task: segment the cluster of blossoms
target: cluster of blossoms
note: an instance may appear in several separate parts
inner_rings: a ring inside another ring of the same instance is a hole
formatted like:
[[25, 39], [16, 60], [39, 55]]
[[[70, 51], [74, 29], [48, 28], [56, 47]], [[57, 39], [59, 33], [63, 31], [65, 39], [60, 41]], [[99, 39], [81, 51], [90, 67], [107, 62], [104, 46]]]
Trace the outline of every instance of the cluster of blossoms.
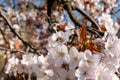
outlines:
[[[119, 73], [118, 69], [120, 68], [120, 40], [116, 35], [117, 32], [119, 28], [118, 29], [118, 24], [112, 20], [111, 15], [109, 15], [109, 9], [110, 10], [117, 5], [115, 5], [111, 4], [110, 0], [100, 0], [104, 3], [108, 4], [108, 9], [107, 7], [108, 10], [104, 11], [105, 9], [100, 8], [101, 11], [97, 11], [99, 12], [103, 12], [102, 15], [93, 15], [93, 17], [98, 19], [98, 24], [100, 25], [101, 31], [104, 26], [105, 35], [101, 38], [95, 38], [91, 39], [89, 35], [85, 35], [87, 31], [83, 31], [82, 32], [83, 28], [77, 31], [77, 39], [76, 36], [72, 42], [71, 37], [76, 34], [75, 28], [72, 24], [68, 23], [65, 25], [61, 23], [59, 23], [55, 26], [54, 27], [55, 31], [52, 35], [48, 37], [48, 43], [46, 47], [47, 51], [47, 55], [38, 55], [33, 53], [29, 53], [23, 54], [21, 58], [17, 58], [14, 54], [11, 58], [8, 59], [8, 63], [6, 64], [5, 73], [8, 74], [14, 74], [15, 77], [19, 74], [28, 74], [29, 76], [28, 75], [29, 80], [30, 80], [31, 76], [35, 76], [38, 80], [119, 80], [118, 76], [114, 73]], [[74, 5], [76, 4], [81, 8], [84, 9], [84, 1], [88, 2], [89, 1], [95, 5], [94, 8], [90, 9], [90, 13], [94, 13], [98, 8], [101, 4], [98, 7], [97, 4], [101, 1], [99, 0], [74, 0], [73, 6]], [[81, 1], [81, 4], [77, 4], [77, 1]], [[92, 5], [86, 4], [90, 7]], [[111, 0], [114, 2], [115, 4], [115, 0]], [[32, 13], [28, 15], [32, 15]], [[94, 9], [94, 11], [92, 10], [91, 9]], [[111, 7], [109, 7], [110, 4]], [[36, 75], [31, 75], [34, 74]]]
[[[118, 72], [118, 68], [120, 67], [119, 61], [120, 63], [120, 41], [115, 34], [111, 33], [106, 31], [106, 32], [103, 38], [97, 38], [93, 40], [94, 44], [95, 44], [96, 50], [95, 49], [87, 48], [83, 50], [79, 50], [76, 46], [70, 46], [68, 45], [69, 39], [70, 36], [74, 34], [73, 25], [72, 27], [64, 31], [56, 31], [56, 33], [55, 33], [48, 38], [48, 44], [46, 48], [47, 48], [48, 52], [46, 56], [41, 55], [41, 56], [36, 55], [31, 53], [29, 54], [23, 54], [22, 58], [20, 59], [19, 59], [14, 56], [13, 56], [9, 59], [7, 64], [6, 67], [6, 73], [12, 73], [15, 75], [25, 73], [29, 74], [29, 76], [33, 73], [35, 73], [37, 77], [37, 80], [79, 80], [119, 80], [119, 79], [115, 73]], [[70, 26], [66, 26], [66, 28], [68, 27]]]
[[49, 79], [49, 77], [54, 75], [53, 70], [48, 68], [49, 65], [47, 59], [49, 58], [42, 56], [44, 55], [39, 56], [35, 55], [32, 53], [28, 54], [24, 54], [22, 57], [22, 60], [20, 60], [14, 56], [8, 60], [8, 64], [6, 66], [6, 72], [4, 73], [7, 73], [8, 75], [8, 73], [12, 75], [13, 73], [16, 77], [19, 73], [20, 74], [24, 73], [29, 75], [29, 80], [31, 75], [33, 73], [35, 73], [36, 77], [37, 75], [37, 80], [44, 80]]
[[113, 1], [109, 0], [73, 0], [72, 5], [77, 6], [80, 8], [85, 10], [89, 13], [94, 17], [95, 17], [99, 16], [102, 12], [110, 13], [112, 9], [118, 6], [117, 3], [116, 5], [117, 0], [111, 0]]

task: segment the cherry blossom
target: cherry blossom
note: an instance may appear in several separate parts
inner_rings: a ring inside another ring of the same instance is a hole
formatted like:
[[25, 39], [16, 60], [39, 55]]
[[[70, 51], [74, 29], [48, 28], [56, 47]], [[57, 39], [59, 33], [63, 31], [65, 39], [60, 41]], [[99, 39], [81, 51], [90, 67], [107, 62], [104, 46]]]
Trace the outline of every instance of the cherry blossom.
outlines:
[[[119, 18], [118, 12], [114, 10], [120, 4], [116, 4], [117, 0], [45, 0], [45, 3], [40, 7], [35, 5], [33, 0], [20, 0], [13, 5], [9, 4], [9, 0], [6, 5], [9, 7], [4, 10], [0, 9], [0, 26], [1, 24], [0, 31], [0, 48], [1, 52], [0, 54], [4, 54], [6, 57], [4, 63], [5, 63], [5, 67], [2, 73], [9, 75], [8, 78], [12, 77], [16, 80], [32, 80], [32, 77], [35, 77], [35, 80], [119, 80], [120, 58], [120, 39], [116, 35], [119, 30], [120, 23], [118, 22]], [[0, 60], [4, 59], [0, 57]], [[2, 79], [1, 76], [0, 74], [0, 79]], [[10, 56], [7, 54], [10, 53]]]
[[74, 72], [76, 71], [72, 70], [67, 71], [64, 69], [59, 69], [58, 73], [60, 77], [56, 80], [68, 80], [66, 79], [71, 80], [75, 80], [75, 76]]
[[12, 73], [12, 71], [15, 72], [16, 75], [16, 65], [17, 65], [19, 61], [16, 57], [15, 59], [15, 56], [12, 56], [8, 61], [8, 63], [6, 65], [6, 69], [5, 73], [10, 74], [8, 73]]
[[68, 52], [67, 46], [63, 45], [60, 45], [56, 47], [53, 52], [51, 52], [53, 56], [53, 57], [55, 60], [56, 67], [57, 66], [61, 66], [64, 62], [67, 63], [71, 60], [70, 59]]
[[90, 67], [83, 63], [83, 64], [80, 65], [78, 69], [77, 69], [75, 73], [76, 77], [78, 77], [78, 80], [83, 80], [90, 79], [94, 79], [95, 75], [95, 69], [91, 67]]
[[78, 50], [74, 47], [71, 48], [69, 54], [70, 52], [70, 59], [69, 66], [70, 70], [73, 69], [74, 69], [78, 66], [79, 62], [83, 57], [84, 52], [83, 54], [83, 52], [78, 52]]
[[115, 32], [115, 28], [113, 26], [113, 21], [111, 17], [112, 16], [106, 13], [102, 13], [102, 14], [103, 15], [98, 18], [98, 22], [101, 26], [105, 26], [105, 28], [107, 31], [108, 32], [114, 34]]
[[110, 35], [109, 37], [108, 35], [107, 43], [106, 41], [105, 46], [107, 53], [111, 55], [112, 56], [119, 56], [120, 55], [119, 52], [120, 52], [119, 47], [120, 47], [119, 44], [120, 40], [116, 37], [114, 35]]

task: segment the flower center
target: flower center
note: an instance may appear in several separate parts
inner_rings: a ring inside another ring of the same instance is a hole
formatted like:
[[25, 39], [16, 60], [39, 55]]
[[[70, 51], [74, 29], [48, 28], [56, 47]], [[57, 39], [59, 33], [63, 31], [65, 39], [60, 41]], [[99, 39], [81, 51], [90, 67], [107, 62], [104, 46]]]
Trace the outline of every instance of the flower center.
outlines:
[[58, 41], [63, 42], [64, 41], [62, 37], [58, 37], [57, 40]]
[[63, 57], [64, 55], [64, 53], [62, 52], [57, 53], [59, 54], [59, 57]]
[[108, 48], [108, 49], [112, 49], [113, 46], [111, 44]]
[[87, 71], [84, 71], [83, 74], [85, 76], [89, 75], [88, 74]]
[[78, 59], [76, 55], [73, 59], [75, 60], [73, 61], [77, 61]]

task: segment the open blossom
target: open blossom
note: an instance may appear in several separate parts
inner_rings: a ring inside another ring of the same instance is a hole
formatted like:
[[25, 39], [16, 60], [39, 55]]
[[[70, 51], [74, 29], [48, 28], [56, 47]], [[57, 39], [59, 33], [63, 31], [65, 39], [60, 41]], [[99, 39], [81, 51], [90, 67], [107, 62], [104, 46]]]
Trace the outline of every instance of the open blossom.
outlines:
[[86, 63], [86, 65], [90, 66], [94, 66], [94, 67], [99, 64], [101, 57], [99, 54], [91, 54], [93, 53], [89, 50], [85, 50], [84, 55], [84, 59], [81, 61]]
[[59, 68], [58, 73], [60, 76], [60, 78], [59, 76], [57, 80], [76, 80], [75, 77], [75, 73], [74, 75], [75, 70], [71, 70], [67, 71], [64, 69], [60, 69]]
[[59, 45], [67, 43], [69, 39], [70, 35], [74, 34], [74, 31], [73, 30], [69, 30], [65, 32], [61, 31], [55, 33], [51, 36], [48, 38], [48, 45], [45, 47], [49, 50], [48, 51], [50, 50], [50, 52], [52, 48], [54, 48]]
[[61, 66], [64, 62], [67, 63], [70, 61], [69, 54], [68, 53], [68, 49], [66, 45], [59, 45], [55, 48], [54, 49], [51, 53], [55, 61], [56, 66]]
[[106, 56], [105, 54], [105, 58], [104, 56], [102, 61], [106, 66], [107, 67], [112, 71], [116, 71], [117, 68], [119, 68], [119, 64], [120, 60], [119, 57], [113, 56]]
[[69, 54], [70, 54], [70, 60], [69, 65], [70, 71], [72, 69], [76, 69], [74, 68], [78, 67], [79, 61], [83, 58], [83, 54], [85, 53], [81, 52], [77, 52], [79, 51], [74, 47], [71, 47]]
[[8, 63], [6, 65], [6, 69], [5, 73], [9, 74], [9, 73], [17, 71], [16, 70], [16, 65], [17, 65], [19, 61], [16, 57], [15, 59], [15, 56], [11, 56], [13, 57], [9, 58]]
[[111, 55], [112, 56], [119, 56], [120, 54], [120, 48], [119, 50], [120, 46], [120, 40], [114, 35], [109, 35], [107, 40], [105, 44], [105, 51], [106, 53]]
[[43, 69], [44, 69], [49, 65], [47, 61], [48, 58], [43, 56], [43, 55], [39, 56], [38, 57], [37, 63], [38, 67], [39, 67]]
[[105, 28], [107, 31], [108, 32], [112, 34], [115, 33], [115, 28], [113, 26], [113, 21], [111, 17], [112, 16], [106, 13], [102, 13], [102, 16], [99, 17], [98, 20], [99, 25], [104, 26], [105, 26]]
[[94, 80], [119, 80], [119, 78], [114, 74], [115, 73], [110, 71], [112, 70], [108, 69], [109, 68], [104, 65], [105, 64], [101, 64], [97, 67], [96, 72], [96, 79]]
[[55, 33], [51, 36], [51, 38], [54, 42], [55, 41], [63, 43], [66, 43], [68, 40], [70, 35], [73, 34], [73, 31], [69, 31], [63, 32], [64, 31], [60, 31]]
[[90, 67], [83, 63], [83, 65], [82, 63], [76, 71], [75, 74], [78, 79], [79, 80], [85, 80], [90, 79], [94, 80], [95, 76], [95, 68]]

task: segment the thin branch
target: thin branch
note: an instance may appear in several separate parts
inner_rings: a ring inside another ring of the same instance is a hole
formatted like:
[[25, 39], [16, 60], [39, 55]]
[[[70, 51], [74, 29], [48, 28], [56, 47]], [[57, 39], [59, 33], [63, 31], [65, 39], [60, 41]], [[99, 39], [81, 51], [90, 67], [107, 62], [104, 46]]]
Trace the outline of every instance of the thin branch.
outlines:
[[13, 9], [17, 8], [16, 7], [15, 0], [12, 0], [13, 5]]
[[69, 16], [74, 23], [80, 27], [82, 26], [82, 22], [81, 24], [79, 20], [77, 20], [77, 18], [72, 12], [72, 8], [70, 4], [71, 3], [66, 2], [68, 3], [64, 2], [64, 0], [63, 0], [63, 4], [65, 9], [66, 9], [69, 15]]
[[70, 44], [70, 49], [72, 46], [72, 44], [76, 36], [76, 34], [73, 34], [73, 36], [70, 42], [71, 46]]
[[120, 9], [115, 12], [116, 13], [120, 12]]
[[5, 21], [8, 25], [8, 26], [13, 33], [20, 39], [25, 46], [28, 46], [36, 52], [36, 49], [29, 44], [28, 42], [24, 41], [20, 35], [12, 28], [12, 24], [11, 23], [7, 18], [2, 12], [0, 9], [0, 15]]
[[73, 6], [69, 3], [71, 2], [66, 2], [63, 0], [62, 0], [64, 5], [64, 8], [67, 10], [70, 17], [73, 21], [74, 23], [80, 26], [83, 24], [81, 23], [77, 20], [76, 21], [76, 17], [72, 12], [72, 10], [76, 10], [82, 14], [84, 16], [90, 21], [91, 21], [94, 26], [91, 27], [93, 27], [100, 30], [99, 27], [99, 26], [95, 20], [91, 17], [84, 11], [76, 6]]
[[9, 41], [7, 40], [4, 32], [1, 28], [0, 26], [0, 31], [2, 35], [4, 40], [5, 40], [5, 42], [9, 44]]
[[120, 19], [120, 16], [118, 15], [113, 11], [111, 11], [111, 15], [112, 14], [116, 17], [118, 18], [116, 19]]
[[[76, 10], [81, 13], [82, 15], [84, 15], [90, 22], [92, 22], [92, 23], [94, 26], [91, 26], [95, 28], [100, 30], [98, 23], [89, 15], [85, 11], [79, 8], [77, 6], [72, 6], [72, 7], [74, 10]], [[95, 26], [95, 27], [94, 26]]]
[[52, 9], [55, 3], [55, 0], [47, 0], [47, 14], [50, 18], [51, 17]]
[[21, 50], [9, 49], [2, 47], [0, 47], [0, 50], [3, 50], [12, 52], [16, 52], [27, 53]]
[[[104, 32], [101, 32], [99, 28], [99, 26], [95, 20], [93, 19], [88, 15], [86, 14], [88, 13], [86, 13], [82, 10], [76, 7], [73, 8], [77, 10], [80, 12], [81, 12], [81, 15], [82, 13], [85, 17], [89, 18], [87, 19], [89, 20], [94, 24], [95, 28], [91, 28], [94, 26], [90, 27], [87, 27], [87, 30], [99, 36], [100, 37], [102, 37], [104, 34]], [[62, 0], [62, 2], [64, 6], [64, 7], [68, 13], [71, 19], [74, 23], [80, 27], [83, 25], [72, 12], [73, 7], [71, 5], [69, 2], [64, 2], [66, 1]]]
[[92, 33], [96, 34], [98, 37], [102, 38], [104, 36], [104, 32], [97, 30], [98, 29], [88, 27], [87, 30]]
[[15, 5], [16, 6], [21, 4], [25, 4], [25, 6], [33, 6], [33, 8], [38, 9], [36, 10], [41, 11], [42, 8], [37, 6], [33, 3], [29, 1], [28, 2], [22, 1]]

